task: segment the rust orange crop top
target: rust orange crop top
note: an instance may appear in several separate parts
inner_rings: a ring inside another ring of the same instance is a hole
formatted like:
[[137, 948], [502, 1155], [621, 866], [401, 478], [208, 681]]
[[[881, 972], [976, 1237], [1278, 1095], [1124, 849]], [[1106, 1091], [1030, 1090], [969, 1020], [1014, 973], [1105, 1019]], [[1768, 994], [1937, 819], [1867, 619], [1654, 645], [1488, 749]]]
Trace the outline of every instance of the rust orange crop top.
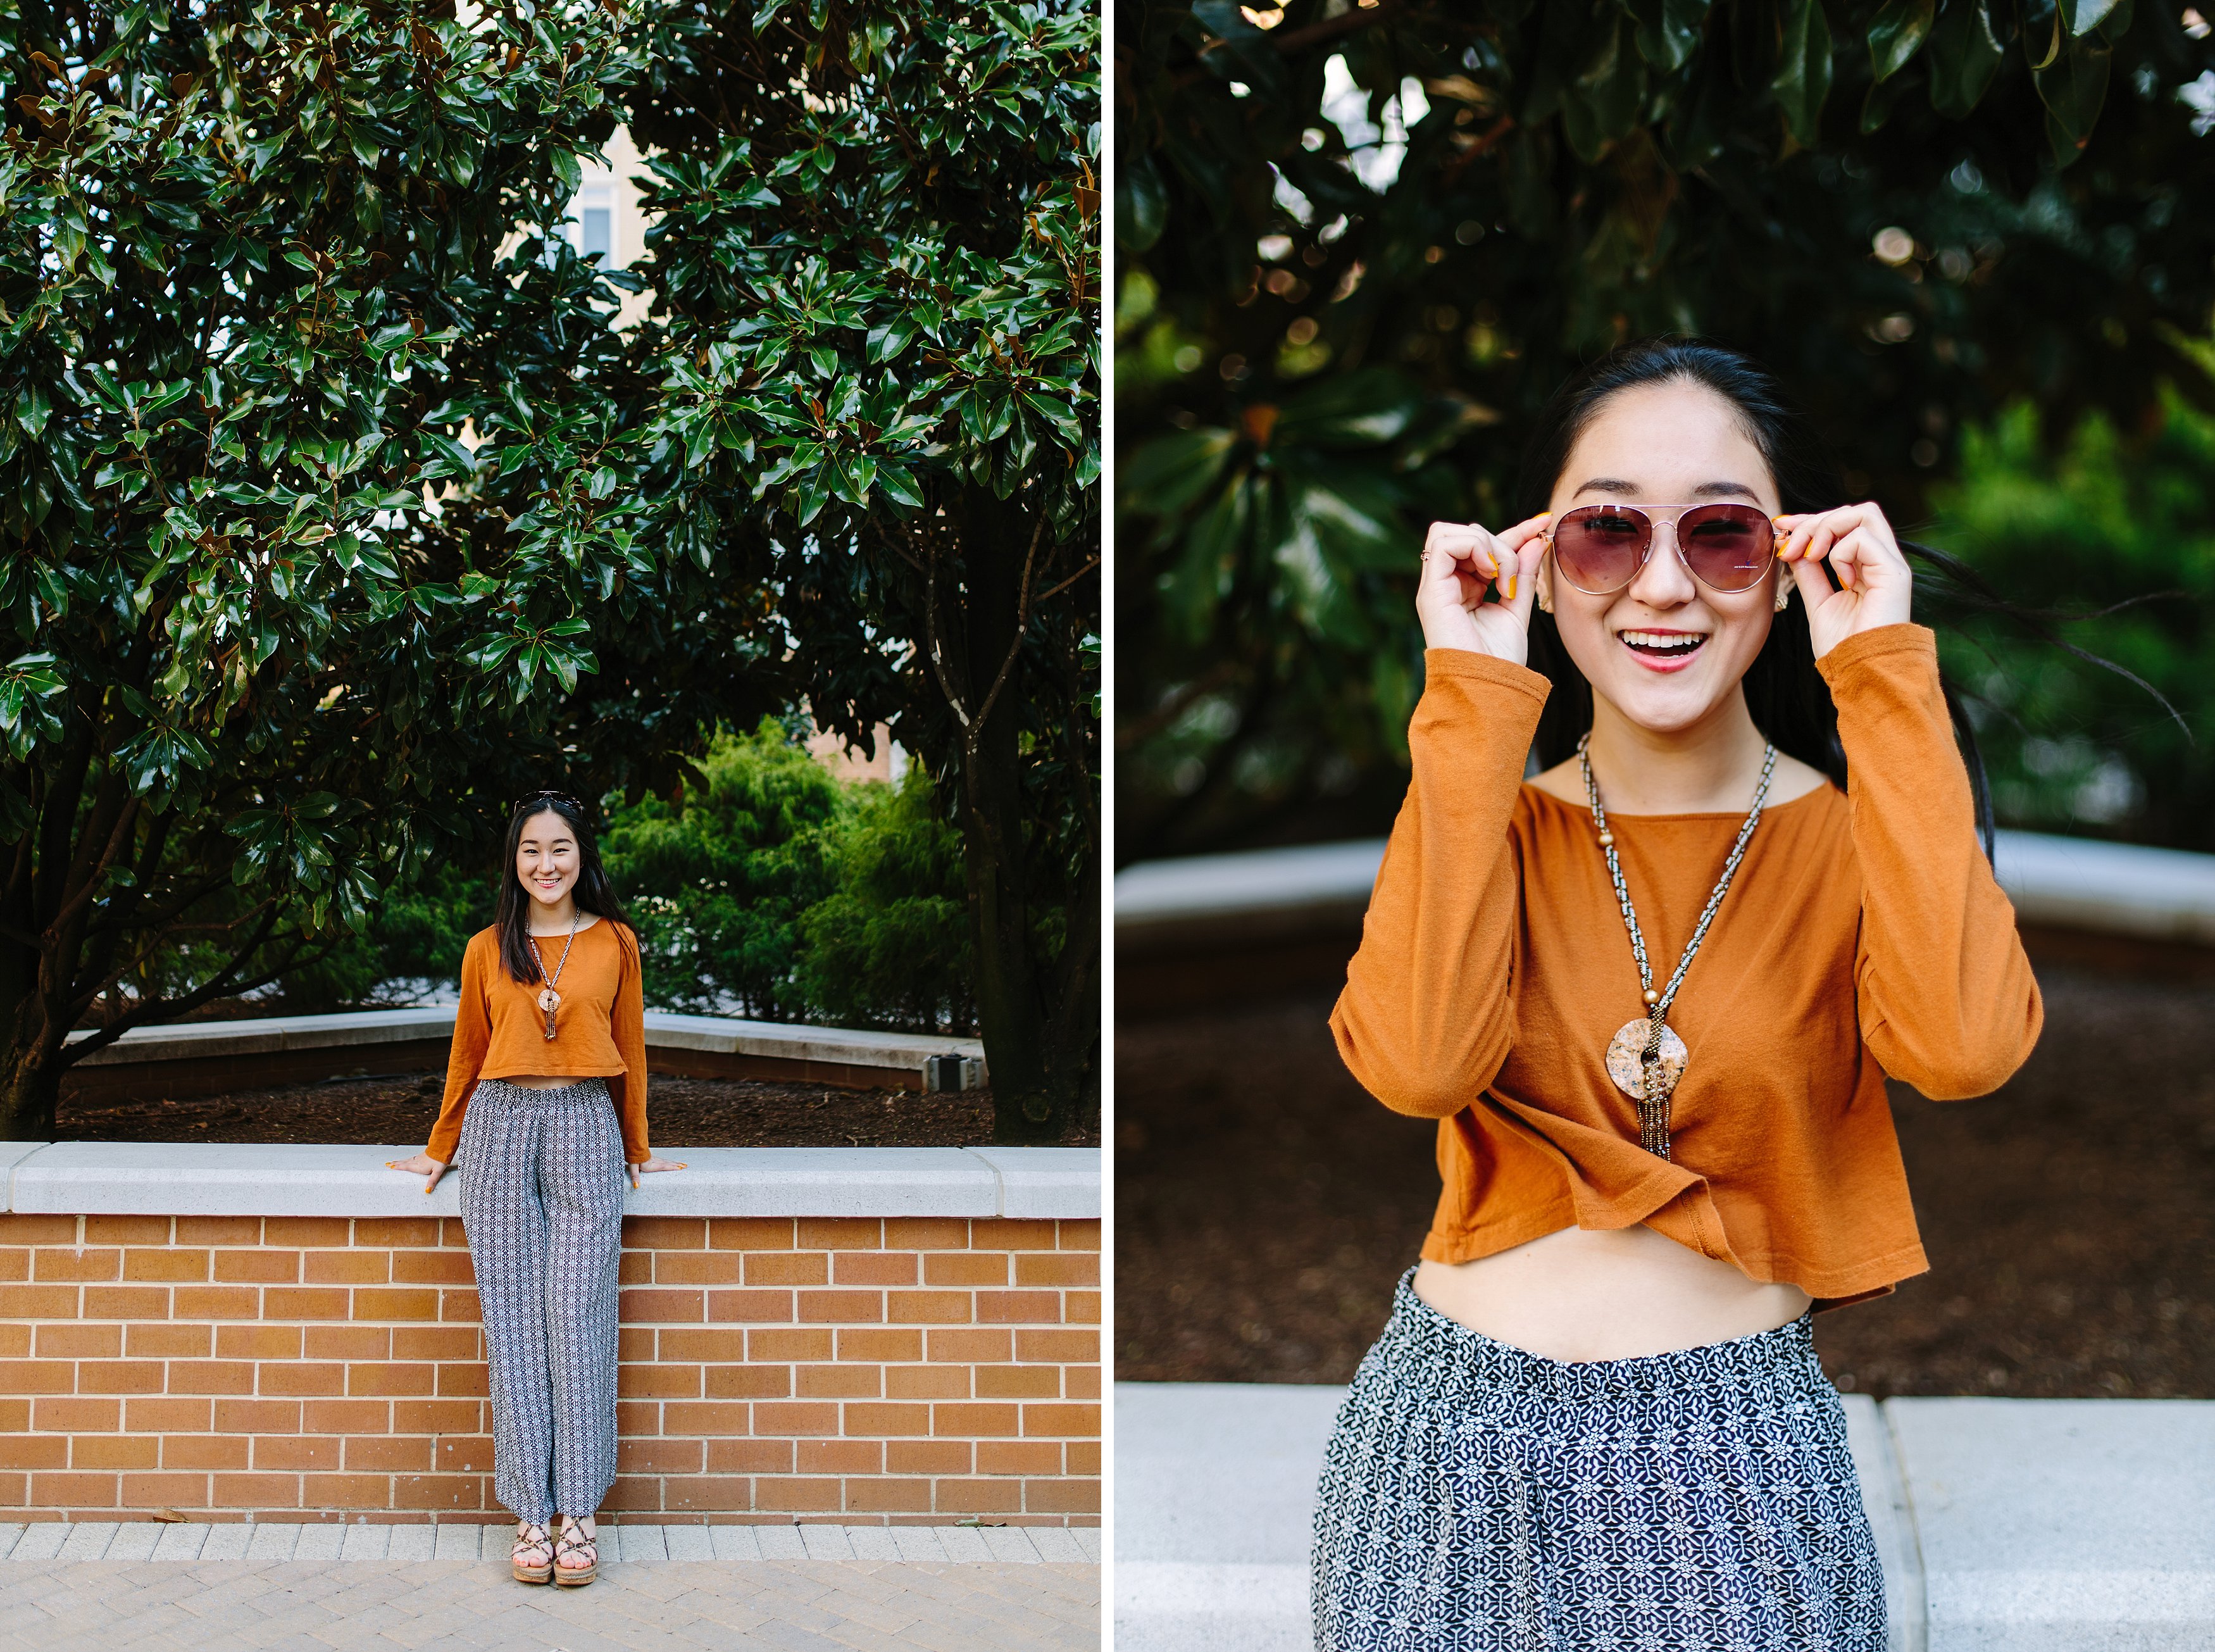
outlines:
[[[1759, 1281], [1794, 1282], [1825, 1305], [1879, 1293], [1925, 1267], [1883, 1081], [1888, 1073], [1941, 1100], [1995, 1090], [2029, 1053], [2042, 1024], [2042, 1003], [2004, 897], [1976, 840], [1969, 783], [1944, 711], [1932, 632], [1904, 623], [1850, 636], [1819, 662], [1835, 701], [1850, 780], [1767, 808], [1669, 1016], [1690, 1052], [1672, 1104], [1672, 1159], [1641, 1149], [1635, 1102], [1608, 1078], [1603, 1053], [1617, 1028], [1644, 1013], [1636, 966], [1588, 811], [1520, 782], [1548, 682], [1531, 670], [1470, 651], [1429, 650], [1427, 685], [1409, 729], [1414, 771], [1331, 1023], [1343, 1059], [1365, 1088], [1396, 1111], [1438, 1118], [1442, 1194], [1422, 1256], [1447, 1264], [1482, 1257], [1569, 1226], [1611, 1231], [1641, 1223]], [[1735, 813], [1609, 817], [1659, 984], [1674, 967], [1744, 820]]]
[[[488, 927], [470, 938], [461, 969], [460, 996], [442, 1109], [426, 1149], [430, 1157], [449, 1164], [453, 1158], [470, 1095], [480, 1079], [534, 1074], [606, 1078], [622, 1127], [626, 1163], [641, 1164], [649, 1158], [642, 997], [635, 937], [604, 917], [578, 933], [557, 986], [561, 998], [555, 1041], [543, 1038], [544, 1016], [537, 1002], [541, 986], [515, 981], [500, 961], [498, 930]], [[539, 940], [549, 969], [555, 968], [563, 939]]]

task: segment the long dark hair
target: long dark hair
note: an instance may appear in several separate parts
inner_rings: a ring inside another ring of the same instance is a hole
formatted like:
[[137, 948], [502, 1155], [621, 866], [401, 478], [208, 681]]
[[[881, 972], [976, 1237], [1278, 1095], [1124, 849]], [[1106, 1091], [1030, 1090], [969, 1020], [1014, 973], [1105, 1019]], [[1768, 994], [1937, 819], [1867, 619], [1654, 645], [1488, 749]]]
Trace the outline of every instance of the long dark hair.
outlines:
[[538, 981], [541, 971], [530, 940], [530, 915], [533, 900], [523, 887], [515, 867], [525, 823], [543, 813], [553, 812], [568, 826], [579, 847], [580, 871], [571, 894], [577, 909], [616, 924], [617, 939], [633, 953], [635, 945], [623, 907], [604, 870], [597, 842], [582, 801], [565, 793], [544, 790], [521, 800], [516, 806], [506, 834], [495, 915], [502, 963], [512, 979], [525, 985]]
[[[1561, 386], [1542, 411], [1524, 457], [1518, 486], [1520, 516], [1544, 510], [1576, 440], [1610, 398], [1628, 389], [1672, 383], [1701, 384], [1731, 402], [1770, 468], [1786, 514], [1824, 510], [1847, 501], [1843, 473], [1810, 420], [1765, 369], [1736, 351], [1697, 338], [1661, 338], [1626, 344], [1586, 366]], [[1829, 689], [1816, 669], [1804, 602], [1795, 602], [1775, 617], [1769, 636], [1742, 679], [1749, 712], [1758, 728], [1781, 750], [1826, 774], [1843, 790], [1848, 769]], [[1553, 683], [1533, 744], [1538, 763], [1549, 768], [1570, 758], [1593, 717], [1591, 685], [1571, 658], [1551, 615], [1534, 611], [1530, 635], [1530, 664]], [[1969, 774], [1978, 826], [1989, 857], [1994, 840], [1992, 811], [1985, 765], [1961, 697], [1942, 676], [1946, 706]], [[1972, 570], [1945, 553], [1903, 539], [1899, 544], [1919, 575], [1942, 578], [1979, 607], [2009, 609]]]

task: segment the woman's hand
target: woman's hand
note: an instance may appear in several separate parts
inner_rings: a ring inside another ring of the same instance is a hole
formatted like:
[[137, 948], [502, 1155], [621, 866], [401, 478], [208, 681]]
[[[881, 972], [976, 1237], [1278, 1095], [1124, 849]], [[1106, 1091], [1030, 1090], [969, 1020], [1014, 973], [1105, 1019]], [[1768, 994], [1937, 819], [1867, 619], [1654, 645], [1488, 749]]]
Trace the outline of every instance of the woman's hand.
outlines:
[[[1779, 552], [1806, 604], [1814, 655], [1819, 660], [1846, 636], [1911, 619], [1911, 573], [1881, 509], [1866, 501], [1820, 513], [1777, 517], [1775, 525], [1787, 537]], [[1827, 560], [1840, 588], [1834, 588], [1818, 564]]]
[[412, 1174], [421, 1175], [426, 1177], [423, 1191], [427, 1195], [432, 1193], [439, 1179], [451, 1166], [423, 1152], [405, 1160], [386, 1162], [387, 1167]]
[[640, 1184], [641, 1176], [645, 1173], [675, 1170], [686, 1168], [685, 1163], [671, 1161], [651, 1156], [647, 1160], [629, 1165], [632, 1187], [635, 1189]]
[[[1431, 525], [1426, 541], [1416, 605], [1427, 648], [1457, 649], [1483, 654], [1522, 665], [1528, 660], [1527, 634], [1548, 514], [1543, 513], [1495, 535], [1476, 525], [1440, 522]], [[1501, 601], [1484, 603], [1485, 586], [1496, 581]]]

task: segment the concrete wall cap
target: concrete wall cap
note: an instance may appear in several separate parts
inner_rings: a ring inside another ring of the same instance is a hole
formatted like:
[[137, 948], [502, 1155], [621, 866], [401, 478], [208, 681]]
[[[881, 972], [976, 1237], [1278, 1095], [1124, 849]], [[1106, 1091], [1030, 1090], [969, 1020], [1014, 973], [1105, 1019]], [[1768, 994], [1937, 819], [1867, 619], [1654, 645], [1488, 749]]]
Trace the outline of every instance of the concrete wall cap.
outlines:
[[[685, 1170], [648, 1176], [638, 1189], [625, 1188], [625, 1212], [637, 1215], [1097, 1218], [1101, 1213], [1101, 1153], [1096, 1148], [1016, 1150], [947, 1148], [689, 1148], [663, 1145], [658, 1153], [688, 1164]], [[418, 1145], [73, 1143], [0, 1143], [9, 1212], [71, 1214], [459, 1216], [459, 1171], [450, 1171], [427, 1197], [419, 1178], [385, 1169], [385, 1160], [412, 1157]]]

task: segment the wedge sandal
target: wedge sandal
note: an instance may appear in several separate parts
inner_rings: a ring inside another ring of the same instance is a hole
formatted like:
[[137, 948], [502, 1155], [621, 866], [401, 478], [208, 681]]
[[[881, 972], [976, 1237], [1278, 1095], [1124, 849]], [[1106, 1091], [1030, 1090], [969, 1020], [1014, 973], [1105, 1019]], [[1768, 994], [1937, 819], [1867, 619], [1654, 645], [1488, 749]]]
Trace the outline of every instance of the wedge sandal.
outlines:
[[[597, 1574], [597, 1554], [595, 1538], [585, 1533], [581, 1524], [573, 1520], [556, 1536], [553, 1551], [555, 1561], [552, 1569], [554, 1581], [558, 1587], [580, 1587], [592, 1582]], [[565, 1556], [584, 1556], [583, 1565], [564, 1566], [559, 1563]]]
[[[519, 1527], [512, 1553], [512, 1575], [517, 1581], [533, 1584], [547, 1584], [552, 1578], [554, 1550], [543, 1523], [525, 1523]], [[546, 1556], [543, 1563], [536, 1563], [531, 1557], [541, 1554]]]

